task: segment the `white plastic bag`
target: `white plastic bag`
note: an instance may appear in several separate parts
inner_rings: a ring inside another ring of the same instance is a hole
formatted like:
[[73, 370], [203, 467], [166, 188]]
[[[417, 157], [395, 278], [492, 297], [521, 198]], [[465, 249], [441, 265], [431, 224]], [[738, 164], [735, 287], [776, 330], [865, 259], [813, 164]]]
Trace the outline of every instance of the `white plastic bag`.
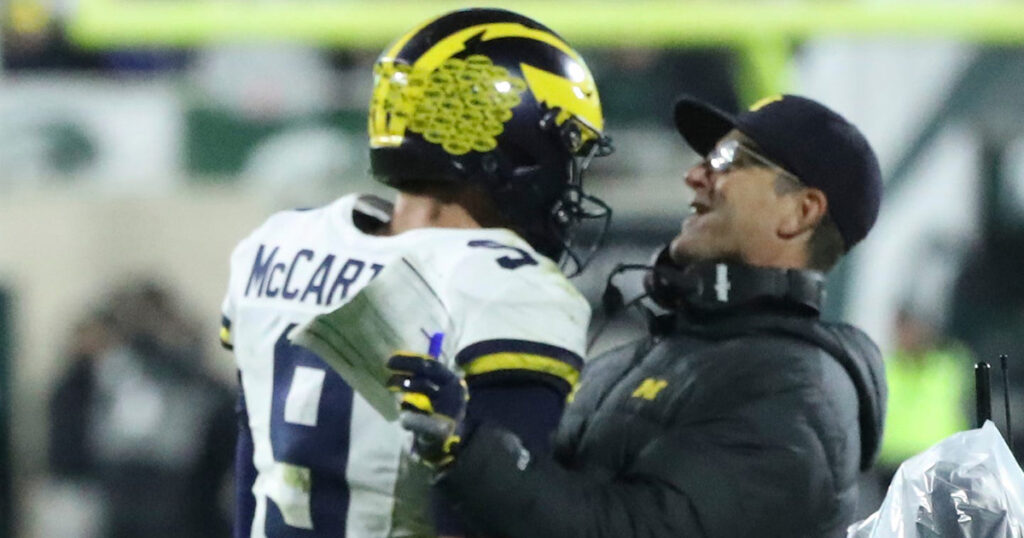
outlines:
[[847, 538], [1024, 538], [1024, 474], [992, 421], [987, 421], [982, 428], [955, 434], [905, 462], [899, 467], [879, 511], [848, 528]]

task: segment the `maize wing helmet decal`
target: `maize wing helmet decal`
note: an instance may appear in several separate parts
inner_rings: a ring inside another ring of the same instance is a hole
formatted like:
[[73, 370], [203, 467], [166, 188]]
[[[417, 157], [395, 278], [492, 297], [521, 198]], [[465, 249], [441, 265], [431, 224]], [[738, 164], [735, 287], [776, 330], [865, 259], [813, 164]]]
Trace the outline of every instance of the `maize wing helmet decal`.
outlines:
[[[486, 152], [497, 148], [498, 138], [522, 101], [522, 95], [528, 88], [536, 102], [562, 111], [555, 120], [559, 125], [574, 116], [584, 122], [583, 142], [595, 138], [603, 127], [603, 118], [594, 81], [581, 57], [557, 36], [545, 31], [527, 27], [518, 23], [498, 22], [470, 26], [441, 39], [416, 58], [411, 65], [394, 59], [411, 37], [422, 30], [422, 26], [405, 35], [379, 59], [375, 67], [375, 86], [369, 113], [370, 148], [399, 147], [409, 131], [418, 134], [427, 142], [439, 145], [449, 154], [459, 156], [473, 151]], [[471, 45], [507, 37], [538, 42], [564, 52], [567, 78], [525, 63], [518, 64], [522, 77], [494, 63], [487, 55], [477, 54], [461, 57]]]
[[583, 130], [583, 141], [593, 140], [598, 134], [592, 130], [601, 131], [603, 128], [603, 118], [595, 84], [585, 68], [569, 69], [571, 75], [578, 75], [577, 80], [570, 80], [524, 63], [520, 66], [530, 88], [538, 102], [545, 103], [548, 107], [562, 109], [555, 122], [560, 125], [570, 117], [574, 116], [586, 122], [587, 129]]

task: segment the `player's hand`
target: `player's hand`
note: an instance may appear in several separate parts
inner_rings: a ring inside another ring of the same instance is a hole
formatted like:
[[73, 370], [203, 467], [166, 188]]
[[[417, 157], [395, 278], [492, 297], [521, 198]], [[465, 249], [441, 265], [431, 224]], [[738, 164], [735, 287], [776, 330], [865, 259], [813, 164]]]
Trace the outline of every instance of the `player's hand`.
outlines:
[[462, 424], [469, 395], [465, 381], [432, 357], [408, 352], [398, 352], [388, 360], [388, 367], [393, 372], [388, 384], [391, 389], [401, 393], [401, 426], [414, 433], [415, 451], [424, 462], [436, 468], [447, 466], [453, 461], [461, 438]]

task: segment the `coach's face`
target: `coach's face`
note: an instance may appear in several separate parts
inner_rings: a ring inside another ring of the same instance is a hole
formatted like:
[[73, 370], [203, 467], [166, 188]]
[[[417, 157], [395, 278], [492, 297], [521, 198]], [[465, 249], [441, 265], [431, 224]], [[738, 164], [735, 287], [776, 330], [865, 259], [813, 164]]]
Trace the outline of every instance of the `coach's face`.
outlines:
[[685, 177], [685, 184], [695, 191], [689, 215], [683, 222], [680, 232], [671, 243], [670, 251], [674, 260], [680, 262], [690, 259], [743, 261], [754, 265], [773, 266], [773, 250], [785, 247], [780, 243], [785, 237], [798, 208], [794, 206], [794, 198], [778, 192], [776, 181], [779, 172], [755, 160], [744, 148], [753, 147], [752, 141], [734, 129], [719, 141], [718, 148], [729, 141], [736, 141], [742, 146], [731, 163], [715, 169], [707, 158], [689, 170]]

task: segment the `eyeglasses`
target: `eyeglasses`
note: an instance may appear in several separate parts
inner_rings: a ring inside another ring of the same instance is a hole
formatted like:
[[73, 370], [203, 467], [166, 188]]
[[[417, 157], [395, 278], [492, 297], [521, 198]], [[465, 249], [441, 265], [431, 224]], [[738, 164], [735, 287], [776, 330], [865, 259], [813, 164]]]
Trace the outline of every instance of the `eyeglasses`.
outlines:
[[743, 156], [749, 157], [761, 165], [771, 169], [784, 176], [796, 182], [801, 183], [795, 175], [769, 160], [768, 158], [743, 145], [739, 140], [731, 139], [720, 143], [706, 155], [705, 161], [712, 171], [723, 173], [735, 168], [741, 168], [745, 165], [741, 161]]

